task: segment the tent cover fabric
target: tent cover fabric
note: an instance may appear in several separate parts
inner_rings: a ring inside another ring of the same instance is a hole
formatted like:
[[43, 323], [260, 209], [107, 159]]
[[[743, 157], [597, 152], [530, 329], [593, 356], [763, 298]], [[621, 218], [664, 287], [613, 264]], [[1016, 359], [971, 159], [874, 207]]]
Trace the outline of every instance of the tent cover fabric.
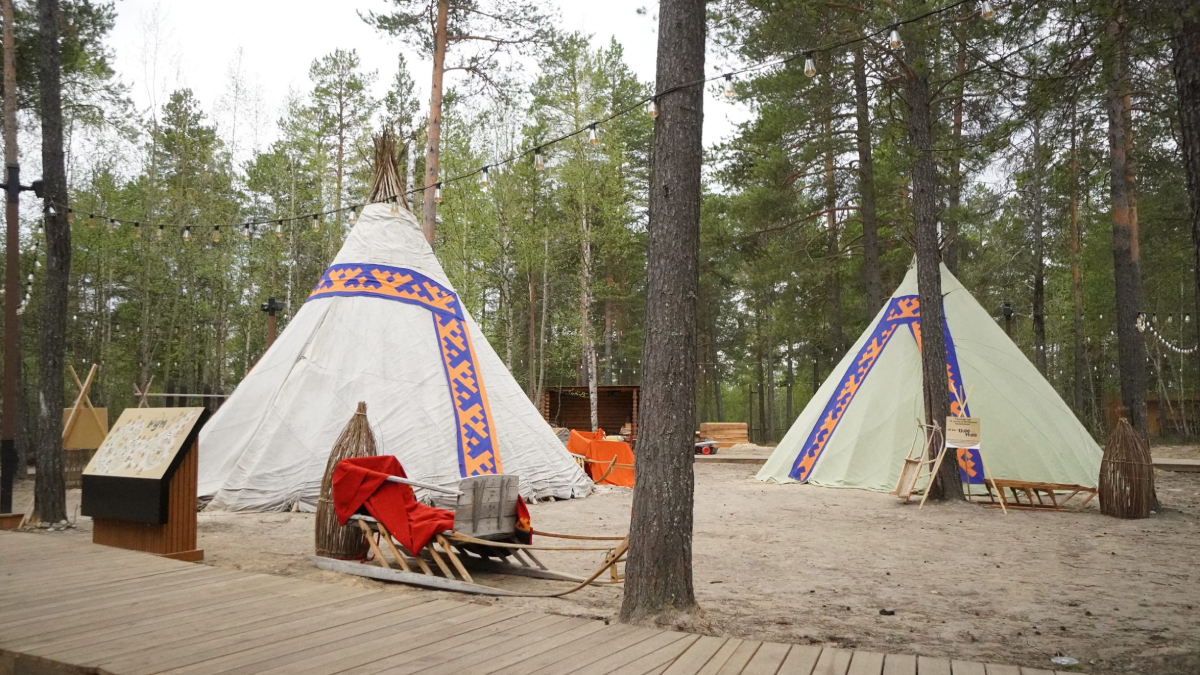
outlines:
[[[924, 419], [919, 338], [921, 329], [915, 264], [889, 301], [819, 389], [757, 475], [759, 480], [775, 482], [809, 482], [817, 485], [887, 491], [895, 489], [902, 465], [916, 434], [918, 418]], [[993, 478], [1097, 486], [1102, 451], [1058, 394], [984, 309], [943, 265], [941, 269], [948, 381], [951, 388], [952, 414], [960, 414], [954, 391], [967, 398], [966, 415], [980, 418], [980, 451], [965, 451], [959, 456], [960, 477], [968, 484], [983, 483], [985, 465]], [[948, 451], [945, 461], [954, 461], [953, 451]]]
[[387, 203], [366, 206], [334, 261], [291, 322], [201, 432], [198, 494], [213, 497], [209, 508], [235, 510], [314, 509], [325, 465], [338, 435], [359, 401], [367, 402], [373, 427], [380, 441], [379, 453], [397, 456], [413, 479], [448, 486], [464, 477], [490, 473], [516, 474], [521, 477], [520, 492], [524, 498], [570, 498], [588, 495], [592, 485], [513, 378], [456, 295], [413, 215], [401, 207], [395, 214]]

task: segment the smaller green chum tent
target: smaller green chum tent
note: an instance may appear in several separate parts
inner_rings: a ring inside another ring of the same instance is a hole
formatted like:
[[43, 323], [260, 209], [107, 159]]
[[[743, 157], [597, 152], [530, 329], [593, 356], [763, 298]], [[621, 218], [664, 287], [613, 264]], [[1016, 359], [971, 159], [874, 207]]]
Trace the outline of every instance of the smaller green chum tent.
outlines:
[[[882, 310], [818, 390], [758, 474], [759, 480], [777, 482], [806, 482], [825, 486], [890, 491], [896, 487], [903, 462], [913, 442], [918, 418], [924, 419], [919, 338], [921, 328], [915, 264]], [[958, 414], [953, 389], [968, 397], [966, 414], [981, 419], [981, 451], [992, 478], [1097, 486], [1102, 451], [1063, 400], [988, 313], [943, 265], [941, 269], [948, 380], [951, 387], [952, 413]], [[971, 450], [958, 463], [964, 483], [979, 484], [985, 480], [979, 456]]]

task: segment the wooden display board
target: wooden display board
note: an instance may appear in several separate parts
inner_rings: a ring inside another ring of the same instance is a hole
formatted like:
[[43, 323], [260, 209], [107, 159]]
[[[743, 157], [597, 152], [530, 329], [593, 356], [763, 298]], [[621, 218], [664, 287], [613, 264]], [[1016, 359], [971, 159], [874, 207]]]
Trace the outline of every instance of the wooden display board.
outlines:
[[196, 549], [196, 518], [198, 434], [208, 416], [205, 408], [147, 408], [125, 409], [83, 473], [82, 513], [93, 518], [93, 543], [153, 553], [181, 560], [196, 561], [203, 559], [203, 551]]

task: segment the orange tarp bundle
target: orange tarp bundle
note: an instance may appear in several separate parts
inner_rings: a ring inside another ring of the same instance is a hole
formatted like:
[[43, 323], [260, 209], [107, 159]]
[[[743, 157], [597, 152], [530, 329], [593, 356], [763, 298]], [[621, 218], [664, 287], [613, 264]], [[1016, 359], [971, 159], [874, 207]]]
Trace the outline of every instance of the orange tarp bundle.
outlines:
[[[568, 445], [569, 452], [588, 458], [587, 470], [590, 477], [599, 483], [629, 487], [634, 487], [634, 453], [626, 442], [604, 440], [605, 434], [603, 430], [592, 432], [571, 430]], [[615, 456], [617, 466], [601, 481], [599, 480], [607, 471]]]

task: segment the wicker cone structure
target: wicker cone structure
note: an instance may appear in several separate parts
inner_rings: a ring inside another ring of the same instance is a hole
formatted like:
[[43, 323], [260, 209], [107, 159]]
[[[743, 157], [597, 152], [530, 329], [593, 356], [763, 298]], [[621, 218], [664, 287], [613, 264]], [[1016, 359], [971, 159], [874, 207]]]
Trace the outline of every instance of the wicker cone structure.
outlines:
[[1117, 423], [1105, 447], [1100, 470], [1098, 492], [1101, 514], [1130, 519], [1149, 517], [1151, 511], [1157, 507], [1152, 459], [1147, 445], [1132, 428], [1127, 419], [1122, 416]]
[[332, 478], [335, 467], [342, 459], [363, 457], [376, 455], [376, 441], [367, 418], [365, 402], [360, 402], [356, 411], [337, 440], [330, 454], [321, 484], [316, 513], [315, 546], [317, 556], [341, 559], [359, 559], [366, 555], [367, 545], [359, 528], [343, 527], [338, 523], [332, 498]]

